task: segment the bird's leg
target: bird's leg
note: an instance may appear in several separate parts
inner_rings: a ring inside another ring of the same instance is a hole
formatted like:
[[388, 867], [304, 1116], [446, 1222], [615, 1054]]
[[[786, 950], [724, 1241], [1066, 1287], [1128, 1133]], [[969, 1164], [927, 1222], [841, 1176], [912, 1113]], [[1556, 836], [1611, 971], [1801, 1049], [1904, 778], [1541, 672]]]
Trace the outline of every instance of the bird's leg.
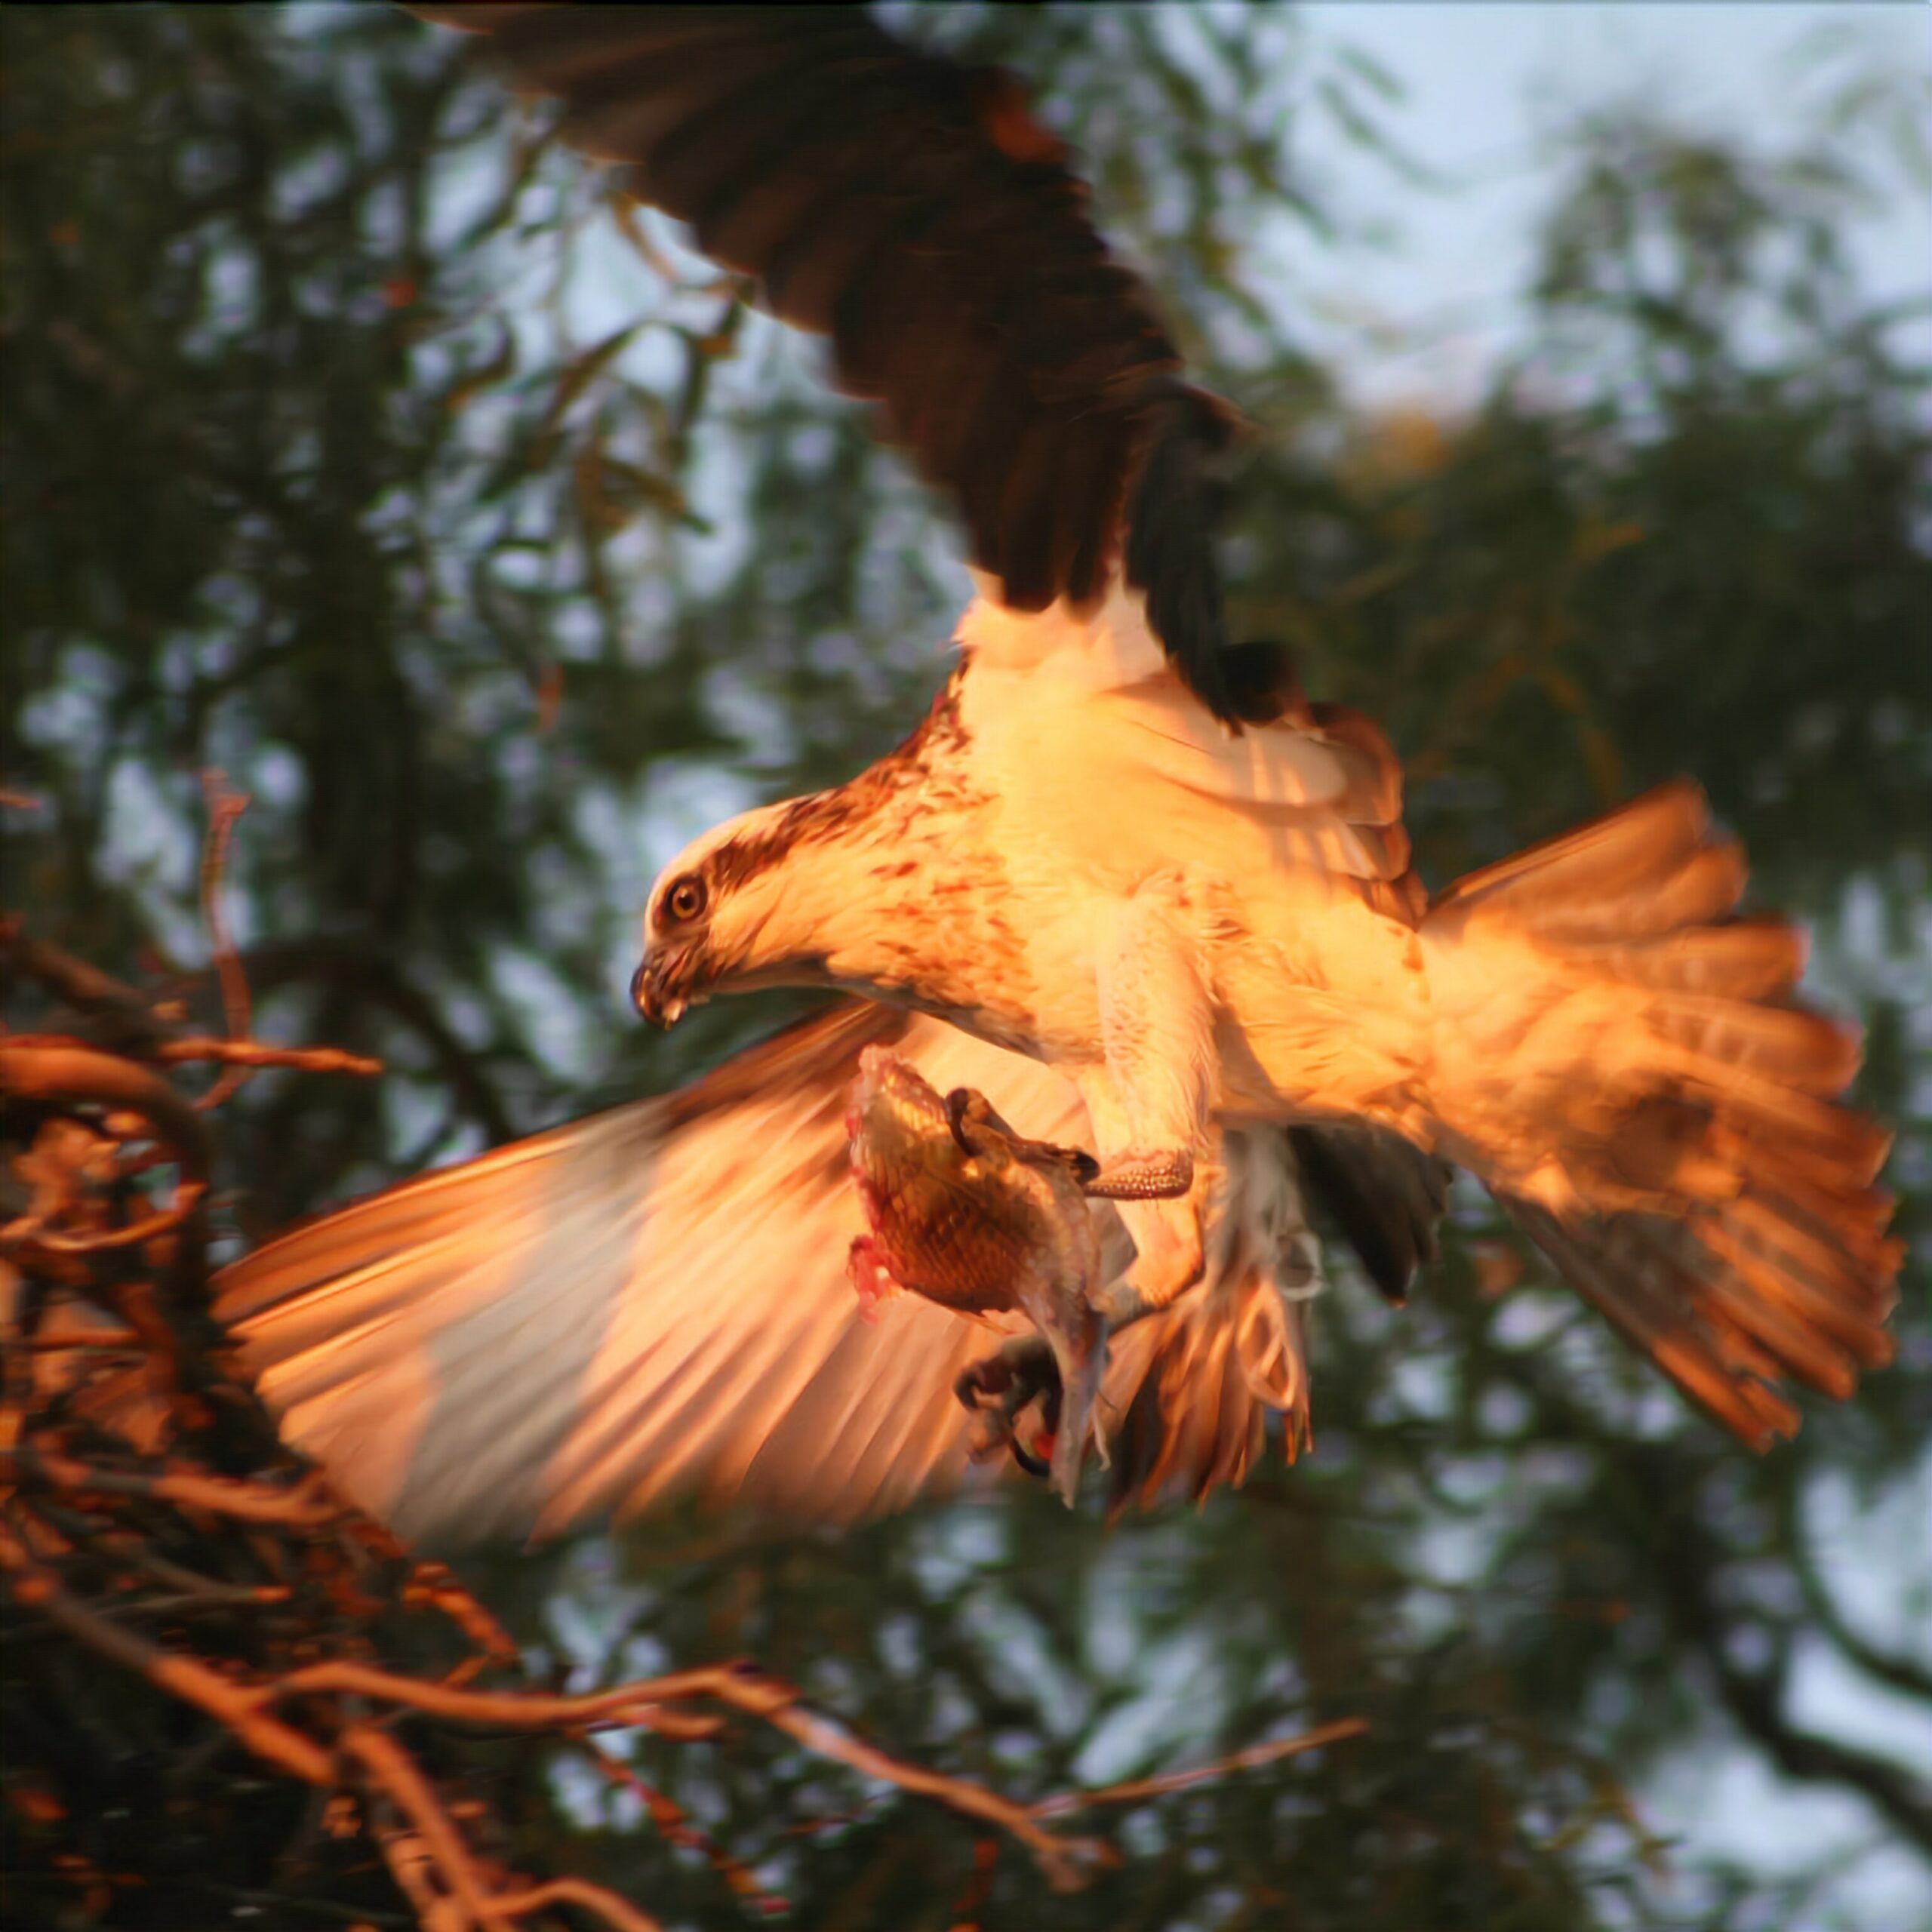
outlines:
[[1191, 1151], [1184, 1149], [1151, 1155], [1128, 1155], [1106, 1164], [1084, 1183], [1084, 1191], [1088, 1196], [1121, 1201], [1183, 1198], [1192, 1189], [1194, 1163]]
[[1131, 1275], [1109, 1288], [1104, 1307], [1110, 1330], [1167, 1306], [1200, 1278], [1204, 1263], [1201, 1221], [1206, 1183], [1195, 1155], [1205, 1142], [1216, 1081], [1215, 1017], [1211, 995], [1202, 974], [1201, 945], [1183, 875], [1170, 872], [1146, 881], [1126, 903], [1096, 963], [1104, 1063], [1079, 1078], [1103, 1159], [1088, 1192], [1115, 1201], [1138, 1252]]

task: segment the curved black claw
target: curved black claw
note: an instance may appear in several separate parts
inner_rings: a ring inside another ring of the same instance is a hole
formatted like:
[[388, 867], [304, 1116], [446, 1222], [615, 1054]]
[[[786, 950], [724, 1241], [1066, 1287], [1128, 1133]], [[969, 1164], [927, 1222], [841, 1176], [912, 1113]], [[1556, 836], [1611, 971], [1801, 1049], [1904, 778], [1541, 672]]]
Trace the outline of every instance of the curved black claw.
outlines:
[[970, 1453], [976, 1463], [993, 1459], [1004, 1449], [1028, 1474], [1043, 1479], [1051, 1473], [1048, 1462], [1022, 1444], [1016, 1425], [1022, 1413], [1037, 1401], [1039, 1405], [1040, 1435], [1049, 1446], [1059, 1425], [1063, 1391], [1058, 1367], [1048, 1345], [1036, 1336], [1010, 1340], [995, 1354], [968, 1366], [955, 1383], [955, 1395], [974, 1417]]
[[945, 1097], [944, 1106], [950, 1133], [958, 1149], [970, 1157], [977, 1156], [981, 1151], [968, 1137], [966, 1123], [974, 1117], [976, 1101], [982, 1110], [986, 1103], [970, 1089], [963, 1087], [953, 1089]]

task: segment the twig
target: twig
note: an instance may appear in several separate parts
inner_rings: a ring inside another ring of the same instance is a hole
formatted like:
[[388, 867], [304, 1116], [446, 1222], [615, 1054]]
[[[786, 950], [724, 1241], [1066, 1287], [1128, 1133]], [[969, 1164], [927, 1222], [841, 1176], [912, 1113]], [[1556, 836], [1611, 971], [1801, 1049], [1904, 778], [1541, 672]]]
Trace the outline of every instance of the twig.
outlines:
[[1786, 1489], [1780, 1500], [1780, 1515], [1792, 1554], [1793, 1568], [1807, 1606], [1827, 1635], [1855, 1666], [1894, 1689], [1921, 1699], [1932, 1700], [1932, 1669], [1903, 1654], [1888, 1653], [1860, 1635], [1847, 1621], [1821, 1573], [1799, 1506], [1798, 1487], [1794, 1484]]
[[340, 1072], [367, 1077], [378, 1075], [384, 1070], [381, 1060], [334, 1048], [291, 1048], [270, 1045], [249, 1040], [223, 1040], [204, 1036], [193, 1036], [158, 1044], [152, 1057], [165, 1065], [214, 1060], [249, 1069], [273, 1067], [321, 1072]]
[[201, 1205], [208, 1190], [202, 1182], [185, 1182], [177, 1188], [171, 1204], [135, 1222], [88, 1234], [64, 1235], [38, 1229], [25, 1235], [6, 1235], [6, 1245], [31, 1245], [53, 1254], [77, 1257], [137, 1248], [149, 1241], [176, 1231]]
[[772, 1913], [788, 1909], [786, 1902], [760, 1886], [748, 1866], [720, 1847], [690, 1822], [688, 1816], [674, 1801], [640, 1776], [632, 1766], [604, 1749], [589, 1734], [575, 1734], [577, 1746], [611, 1784], [635, 1797], [645, 1808], [657, 1831], [666, 1842], [699, 1852], [738, 1897], [761, 1910]]
[[[426, 1682], [349, 1661], [332, 1660], [288, 1673], [256, 1694], [264, 1701], [311, 1694], [345, 1694], [397, 1703], [457, 1721], [519, 1728], [640, 1726], [678, 1735], [663, 1706], [695, 1699], [709, 1699], [771, 1724], [813, 1752], [879, 1780], [1001, 1826], [1029, 1847], [1056, 1887], [1069, 1888], [1082, 1881], [1089, 1867], [1115, 1863], [1118, 1854], [1100, 1841], [1066, 1839], [1040, 1828], [1028, 1808], [976, 1784], [906, 1762], [850, 1736], [832, 1722], [801, 1706], [796, 1690], [780, 1681], [738, 1665], [703, 1666], [576, 1696], [475, 1691]], [[715, 1720], [687, 1717], [681, 1723], [715, 1724]]]
[[127, 1496], [167, 1502], [254, 1523], [312, 1527], [332, 1521], [343, 1514], [343, 1506], [313, 1475], [290, 1489], [276, 1489], [263, 1484], [219, 1476], [170, 1472], [155, 1474], [103, 1469], [63, 1455], [17, 1446], [0, 1449], [0, 1473], [10, 1480], [32, 1482], [71, 1493]]
[[550, 1904], [574, 1904], [599, 1914], [621, 1932], [660, 1932], [660, 1922], [632, 1907], [619, 1895], [592, 1881], [568, 1877], [550, 1881], [516, 1894], [498, 1894], [492, 1902], [497, 1909], [513, 1917], [524, 1917]]
[[[0, 1527], [0, 1566], [20, 1606], [38, 1613], [92, 1651], [209, 1714], [256, 1755], [312, 1785], [327, 1788], [337, 1784], [336, 1758], [304, 1734], [268, 1713], [261, 1687], [238, 1684], [177, 1651], [164, 1648], [79, 1603], [11, 1532]], [[376, 1789], [396, 1804], [426, 1844], [447, 1894], [469, 1915], [462, 1923], [484, 1932], [511, 1932], [516, 1921], [551, 1904], [571, 1904], [595, 1914], [618, 1932], [662, 1932], [658, 1924], [603, 1886], [567, 1878], [512, 1893], [491, 1890], [454, 1824], [414, 1760], [387, 1734], [364, 1724], [344, 1729], [338, 1741], [342, 1754], [361, 1763]], [[419, 1891], [397, 1868], [397, 1879], [414, 1897]]]
[[69, 1594], [53, 1571], [37, 1561], [8, 1530], [0, 1527], [0, 1569], [8, 1574], [13, 1595], [23, 1607], [37, 1610], [88, 1647], [217, 1718], [254, 1754], [308, 1783], [327, 1785], [334, 1781], [330, 1755], [300, 1733], [264, 1713], [243, 1690], [195, 1660], [160, 1647], [89, 1610]]
[[1677, 1497], [1675, 1506], [1654, 1517], [1658, 1571], [1666, 1607], [1677, 1636], [1702, 1657], [1721, 1701], [1737, 1724], [1759, 1743], [1783, 1773], [1792, 1779], [1838, 1784], [1860, 1793], [1900, 1832], [1922, 1850], [1932, 1854], [1932, 1789], [1915, 1770], [1880, 1754], [1800, 1727], [1792, 1721], [1786, 1702], [1789, 1680], [1789, 1652], [1775, 1655], [1770, 1664], [1755, 1670], [1737, 1663], [1727, 1641], [1731, 1632], [1721, 1610], [1715, 1561], [1695, 1534], [1685, 1501], [1688, 1485], [1659, 1485], [1657, 1494]]
[[211, 1151], [205, 1128], [192, 1105], [158, 1076], [123, 1058], [63, 1039], [17, 1037], [0, 1041], [0, 1091], [57, 1105], [97, 1105], [129, 1110], [142, 1116], [177, 1152], [186, 1179], [205, 1183], [210, 1171]]
[[[24, 1349], [35, 1352], [61, 1352], [75, 1350], [123, 1350], [141, 1346], [142, 1337], [130, 1327], [43, 1327], [30, 1337], [17, 1338], [10, 1333], [7, 1337], [8, 1347]], [[0, 1244], [4, 1244], [4, 1231], [0, 1231]]]
[[294, 1671], [262, 1688], [265, 1700], [313, 1695], [349, 1695], [404, 1705], [454, 1721], [515, 1728], [651, 1725], [657, 1705], [719, 1694], [715, 1681], [729, 1678], [730, 1666], [704, 1667], [637, 1681], [600, 1692], [566, 1696], [543, 1693], [478, 1691], [429, 1681], [354, 1662], [333, 1660]]
[[468, 1915], [461, 1923], [494, 1932], [509, 1932], [515, 1921], [552, 1903], [572, 1903], [596, 1913], [620, 1932], [661, 1932], [661, 1926], [608, 1889], [583, 1880], [559, 1880], [516, 1894], [491, 1893], [456, 1827], [415, 1761], [387, 1734], [365, 1724], [346, 1728], [339, 1742], [345, 1755], [359, 1761], [380, 1792], [396, 1804], [429, 1850], [447, 1894]]
[[[0, 920], [0, 964], [23, 973], [75, 1012], [104, 1026], [112, 1048], [168, 1065], [214, 1061], [253, 1067], [286, 1067], [300, 1070], [371, 1076], [384, 1071], [380, 1060], [333, 1048], [276, 1047], [247, 1039], [182, 1035], [180, 1024], [133, 989], [47, 942], [27, 935], [17, 918]], [[245, 971], [239, 956], [230, 952], [235, 972], [245, 980]]]
[[857, 1740], [848, 1737], [824, 1719], [794, 1706], [764, 1713], [768, 1721], [819, 1755], [838, 1759], [862, 1773], [1000, 1826], [1029, 1847], [1055, 1890], [1071, 1890], [1084, 1884], [1093, 1869], [1117, 1865], [1120, 1855], [1103, 1840], [1063, 1838], [1039, 1829], [1026, 1808], [971, 1783], [903, 1763]]
[[521, 1655], [515, 1642], [498, 1620], [457, 1580], [445, 1564], [426, 1559], [417, 1561], [404, 1588], [403, 1601], [408, 1607], [423, 1603], [434, 1607], [459, 1628], [474, 1647], [475, 1655], [470, 1661], [478, 1665], [515, 1663]]
[[[433, 1001], [413, 983], [379, 943], [370, 939], [317, 935], [300, 941], [272, 941], [249, 948], [243, 959], [252, 985], [268, 992], [287, 985], [317, 983], [358, 1001], [374, 1001], [426, 1044], [441, 1078], [449, 1081], [465, 1112], [481, 1126], [492, 1144], [515, 1138], [515, 1127], [490, 1081], [477, 1063], [479, 1057], [450, 1026]], [[202, 977], [194, 974], [177, 983], [185, 989]]]
[[1349, 1718], [1333, 1721], [1291, 1738], [1266, 1742], [1235, 1752], [1210, 1764], [1093, 1789], [1059, 1795], [1039, 1801], [1029, 1808], [1035, 1817], [1062, 1817], [1098, 1804], [1132, 1803], [1216, 1780], [1236, 1771], [1256, 1769], [1283, 1759], [1365, 1734], [1371, 1727], [1364, 1718]]
[[26, 934], [17, 917], [0, 920], [0, 969], [20, 971], [74, 1011], [104, 1027], [109, 1036], [103, 1044], [140, 1050], [149, 1047], [170, 1028], [137, 991], [56, 946]]
[[[208, 930], [232, 1044], [245, 1043], [250, 1029], [251, 999], [248, 982], [220, 912], [220, 889], [235, 823], [250, 804], [248, 795], [228, 791], [224, 774], [212, 770], [203, 773], [203, 789], [211, 817], [200, 863], [201, 898], [204, 918]], [[203, 1111], [217, 1106], [246, 1082], [251, 1066], [262, 1063], [236, 1060], [195, 1104]]]
[[[221, 1582], [174, 1561], [146, 1547], [145, 1539], [131, 1532], [116, 1531], [99, 1535], [97, 1543], [155, 1580], [171, 1585], [185, 1598], [193, 1598], [213, 1604], [279, 1604], [290, 1601], [293, 1592], [285, 1584], [245, 1584]], [[143, 1607], [152, 1607], [152, 1600], [143, 1600]]]

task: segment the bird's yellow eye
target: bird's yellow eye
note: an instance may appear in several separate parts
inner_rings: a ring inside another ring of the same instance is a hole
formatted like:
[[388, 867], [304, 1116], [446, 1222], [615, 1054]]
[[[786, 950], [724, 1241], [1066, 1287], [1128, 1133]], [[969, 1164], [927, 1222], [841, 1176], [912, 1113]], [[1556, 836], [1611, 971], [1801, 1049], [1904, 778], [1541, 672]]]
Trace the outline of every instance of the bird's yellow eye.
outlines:
[[688, 924], [702, 916], [707, 903], [707, 892], [703, 880], [696, 875], [687, 875], [677, 880], [667, 889], [663, 905], [672, 923]]

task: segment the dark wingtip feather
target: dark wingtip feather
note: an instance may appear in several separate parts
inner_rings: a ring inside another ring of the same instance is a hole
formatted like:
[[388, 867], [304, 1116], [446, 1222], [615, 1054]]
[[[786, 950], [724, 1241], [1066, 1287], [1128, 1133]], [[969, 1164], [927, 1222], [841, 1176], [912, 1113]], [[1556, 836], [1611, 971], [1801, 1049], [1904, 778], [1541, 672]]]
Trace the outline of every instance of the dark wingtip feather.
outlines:
[[1374, 1284], [1393, 1304], [1401, 1305], [1419, 1267], [1437, 1255], [1436, 1227], [1444, 1210], [1450, 1170], [1444, 1163], [1389, 1134], [1363, 1124], [1292, 1128], [1289, 1137], [1303, 1183], [1317, 1204], [1334, 1220]]
[[1222, 672], [1232, 711], [1241, 724], [1260, 725], [1275, 724], [1303, 709], [1306, 702], [1293, 654], [1285, 645], [1269, 640], [1255, 640], [1226, 645], [1220, 654]]
[[881, 405], [883, 423], [906, 436], [921, 473], [954, 497], [968, 524], [974, 562], [1001, 580], [1017, 609], [1090, 601], [1116, 554], [1177, 672], [1216, 715], [1235, 729], [1264, 702], [1229, 660], [1213, 537], [1220, 493], [1211, 467], [1237, 420], [1222, 404], [1179, 383], [1180, 355], [1143, 282], [1109, 254], [1063, 143], [1034, 118], [1017, 78], [906, 45], [860, 8], [618, 7], [425, 5], [411, 11], [488, 38], [518, 84], [561, 99], [563, 137], [623, 169], [626, 189], [681, 220], [761, 285], [763, 301], [782, 321], [833, 337], [835, 377], [846, 392]]
[[1232, 441], [1240, 420], [1230, 409], [1203, 392], [1180, 387], [1148, 411], [1139, 468], [1128, 502], [1124, 561], [1128, 583], [1146, 595], [1149, 623], [1180, 675], [1217, 718], [1238, 729], [1242, 718], [1231, 683], [1216, 538], [1226, 493], [1214, 462]]

